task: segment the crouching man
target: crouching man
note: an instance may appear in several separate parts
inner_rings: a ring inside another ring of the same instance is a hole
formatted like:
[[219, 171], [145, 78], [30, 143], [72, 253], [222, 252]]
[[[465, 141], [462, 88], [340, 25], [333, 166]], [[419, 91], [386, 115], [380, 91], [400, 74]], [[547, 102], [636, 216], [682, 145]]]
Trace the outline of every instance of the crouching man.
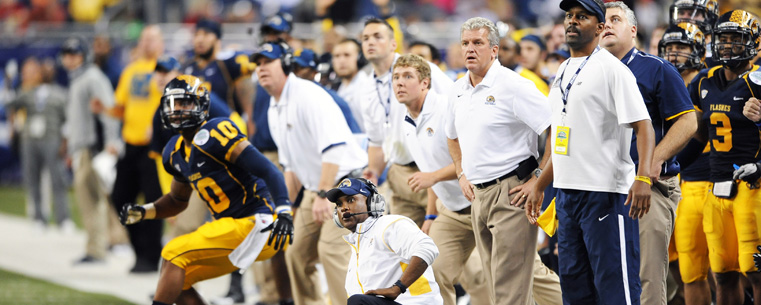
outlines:
[[435, 280], [431, 265], [440, 252], [430, 237], [421, 231], [411, 219], [405, 216], [397, 215], [383, 216], [386, 201], [378, 192], [374, 184], [364, 179], [344, 179], [338, 186], [327, 193], [327, 198], [336, 204], [334, 215], [335, 225], [353, 232], [343, 238], [351, 246], [352, 252], [345, 283], [348, 298], [348, 305], [369, 304], [443, 304], [438, 285]]

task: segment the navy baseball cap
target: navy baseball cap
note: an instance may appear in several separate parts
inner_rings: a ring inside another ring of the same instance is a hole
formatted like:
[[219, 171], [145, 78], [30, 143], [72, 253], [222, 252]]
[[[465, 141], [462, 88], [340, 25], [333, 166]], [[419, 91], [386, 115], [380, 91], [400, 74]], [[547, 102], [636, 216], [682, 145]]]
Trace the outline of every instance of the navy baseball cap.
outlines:
[[216, 38], [221, 38], [222, 36], [221, 28], [221, 24], [215, 21], [207, 19], [201, 19], [203, 20], [199, 20], [196, 24], [196, 31], [202, 29], [208, 32], [213, 33], [218, 37]]
[[581, 5], [584, 9], [590, 12], [598, 18], [598, 22], [604, 23], [605, 19], [606, 9], [602, 1], [603, 0], [562, 0], [560, 4], [560, 8], [565, 11], [569, 10], [573, 7], [577, 5]]
[[163, 72], [167, 72], [171, 71], [178, 70], [182, 67], [181, 66], [178, 60], [173, 57], [169, 56], [161, 56], [157, 61], [155, 71]]
[[287, 51], [281, 44], [269, 42], [262, 45], [258, 51], [251, 55], [251, 61], [255, 63], [260, 57], [264, 56], [270, 59], [274, 59], [281, 58]]
[[279, 33], [289, 33], [292, 28], [292, 16], [287, 13], [279, 13], [270, 17], [262, 24], [261, 29], [262, 32], [271, 31]]
[[546, 46], [540, 37], [536, 35], [526, 35], [520, 40], [523, 41], [530, 41], [535, 43], [539, 46], [541, 50], [546, 50]]
[[332, 189], [327, 192], [327, 199], [332, 202], [337, 202], [340, 197], [345, 196], [353, 196], [357, 194], [361, 194], [367, 197], [369, 197], [372, 193], [369, 187], [365, 183], [358, 179], [354, 178], [348, 178], [341, 181], [337, 187]]
[[561, 44], [556, 51], [549, 55], [552, 56], [556, 56], [562, 58], [562, 60], [564, 60], [571, 57], [568, 45], [566, 44]]
[[307, 67], [316, 70], [319, 63], [316, 54], [313, 50], [309, 49], [300, 49], [294, 52], [294, 63], [302, 67]]
[[79, 54], [86, 55], [88, 48], [83, 39], [76, 37], [71, 37], [64, 41], [61, 47], [61, 53], [66, 54]]

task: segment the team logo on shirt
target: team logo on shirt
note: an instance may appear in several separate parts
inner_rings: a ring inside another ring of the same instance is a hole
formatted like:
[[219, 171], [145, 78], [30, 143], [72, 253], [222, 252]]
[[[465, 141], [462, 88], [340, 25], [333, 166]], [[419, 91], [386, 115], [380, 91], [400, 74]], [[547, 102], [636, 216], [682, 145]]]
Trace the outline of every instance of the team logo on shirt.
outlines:
[[706, 89], [702, 89], [704, 90], [701, 90], [701, 98], [705, 98], [708, 92]]
[[495, 105], [495, 98], [491, 95], [486, 98], [486, 103], [484, 104], [489, 105]]
[[428, 127], [426, 130], [427, 134], [429, 137], [434, 135], [434, 130], [432, 128]]
[[757, 85], [761, 85], [761, 71], [757, 71], [749, 73], [749, 77], [751, 81]]
[[196, 145], [202, 146], [207, 143], [210, 137], [209, 131], [205, 129], [202, 129], [195, 135], [193, 140]]

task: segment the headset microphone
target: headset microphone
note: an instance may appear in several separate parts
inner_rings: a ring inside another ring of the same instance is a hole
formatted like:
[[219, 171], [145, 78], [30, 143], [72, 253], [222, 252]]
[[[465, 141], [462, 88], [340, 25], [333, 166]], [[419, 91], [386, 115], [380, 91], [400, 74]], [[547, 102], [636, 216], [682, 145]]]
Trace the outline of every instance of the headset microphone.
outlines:
[[355, 213], [345, 213], [342, 215], [346, 218], [358, 215], [365, 214], [369, 214], [379, 212], [377, 213], [382, 213], [385, 211], [383, 210], [374, 210], [370, 211]]

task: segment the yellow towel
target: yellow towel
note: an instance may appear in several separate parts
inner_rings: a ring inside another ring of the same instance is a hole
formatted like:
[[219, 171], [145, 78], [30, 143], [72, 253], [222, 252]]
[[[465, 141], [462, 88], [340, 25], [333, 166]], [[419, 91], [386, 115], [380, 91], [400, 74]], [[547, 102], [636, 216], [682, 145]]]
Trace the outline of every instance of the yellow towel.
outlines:
[[554, 197], [550, 204], [545, 211], [541, 214], [537, 220], [538, 225], [551, 237], [555, 234], [558, 226], [558, 221], [556, 212], [555, 207], [555, 199]]

